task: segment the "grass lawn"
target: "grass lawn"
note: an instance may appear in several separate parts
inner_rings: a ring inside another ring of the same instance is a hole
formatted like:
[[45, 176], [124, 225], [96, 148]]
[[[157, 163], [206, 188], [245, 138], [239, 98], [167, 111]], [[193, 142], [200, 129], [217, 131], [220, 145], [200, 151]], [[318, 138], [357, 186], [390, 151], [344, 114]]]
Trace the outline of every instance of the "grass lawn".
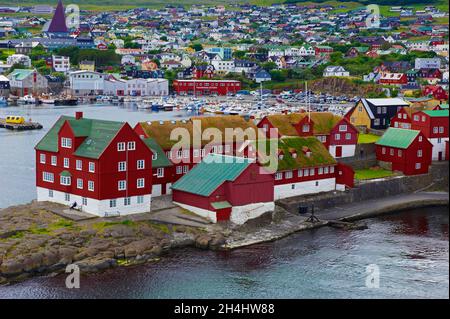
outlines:
[[373, 134], [362, 134], [360, 133], [358, 137], [358, 144], [366, 144], [373, 143], [377, 142], [380, 138], [381, 137]]
[[381, 178], [386, 177], [392, 176], [395, 174], [391, 171], [380, 168], [370, 168], [368, 169], [355, 170], [355, 179], [360, 180], [365, 180]]

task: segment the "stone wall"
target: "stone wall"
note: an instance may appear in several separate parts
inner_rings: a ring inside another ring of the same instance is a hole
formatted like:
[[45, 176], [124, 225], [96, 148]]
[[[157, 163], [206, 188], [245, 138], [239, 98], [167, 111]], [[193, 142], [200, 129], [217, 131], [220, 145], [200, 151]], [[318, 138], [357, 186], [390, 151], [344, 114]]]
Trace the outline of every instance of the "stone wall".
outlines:
[[363, 169], [372, 167], [377, 165], [376, 155], [375, 150], [375, 146], [374, 142], [369, 144], [357, 144], [355, 152], [355, 156], [351, 157], [342, 158], [337, 160], [354, 168], [352, 169]]
[[312, 195], [287, 198], [277, 201], [276, 204], [293, 213], [298, 213], [298, 207], [301, 205], [309, 205], [314, 204], [316, 210], [325, 209], [351, 203], [407, 193], [411, 193], [419, 191], [449, 191], [448, 182], [449, 184], [449, 177], [448, 162], [438, 162], [433, 164], [428, 174], [412, 176], [402, 176], [371, 181], [361, 182], [352, 189], [342, 192], [336, 191]]

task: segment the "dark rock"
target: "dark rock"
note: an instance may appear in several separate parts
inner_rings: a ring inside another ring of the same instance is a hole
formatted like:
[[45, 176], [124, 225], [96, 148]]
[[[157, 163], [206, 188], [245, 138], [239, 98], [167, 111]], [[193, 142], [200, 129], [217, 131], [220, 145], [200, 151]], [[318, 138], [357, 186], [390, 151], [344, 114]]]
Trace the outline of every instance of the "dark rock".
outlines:
[[221, 234], [219, 234], [215, 236], [214, 237], [209, 244], [209, 247], [214, 250], [220, 248], [224, 243], [225, 245], [226, 240], [224, 236]]
[[24, 267], [23, 263], [21, 261], [13, 259], [14, 260], [4, 260], [1, 266], [0, 267], [0, 273], [4, 276], [11, 276], [19, 274], [23, 271]]
[[199, 235], [195, 240], [195, 245], [197, 248], [204, 249], [208, 249], [209, 245], [209, 244], [212, 239], [209, 235]]

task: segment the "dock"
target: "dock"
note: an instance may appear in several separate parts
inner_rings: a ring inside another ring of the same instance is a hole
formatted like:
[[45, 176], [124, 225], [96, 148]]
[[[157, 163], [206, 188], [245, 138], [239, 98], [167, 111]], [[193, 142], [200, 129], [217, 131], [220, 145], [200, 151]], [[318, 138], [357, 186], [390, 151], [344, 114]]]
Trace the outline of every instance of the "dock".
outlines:
[[19, 131], [30, 130], [42, 129], [43, 127], [40, 123], [34, 122], [26, 122], [19, 124], [6, 123], [6, 119], [2, 118], [0, 118], [0, 128], [4, 128], [10, 130], [15, 130]]

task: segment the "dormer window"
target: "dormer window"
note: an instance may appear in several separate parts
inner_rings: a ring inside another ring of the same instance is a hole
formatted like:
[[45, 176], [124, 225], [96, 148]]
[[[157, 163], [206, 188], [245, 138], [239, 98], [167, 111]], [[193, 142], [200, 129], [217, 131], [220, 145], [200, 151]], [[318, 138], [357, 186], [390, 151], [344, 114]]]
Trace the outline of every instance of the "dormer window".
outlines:
[[340, 132], [344, 132], [347, 131], [347, 125], [343, 124], [344, 125], [339, 125], [339, 130]]
[[64, 137], [62, 138], [61, 139], [61, 147], [66, 148], [71, 148], [72, 146], [72, 140], [70, 138], [66, 138]]

